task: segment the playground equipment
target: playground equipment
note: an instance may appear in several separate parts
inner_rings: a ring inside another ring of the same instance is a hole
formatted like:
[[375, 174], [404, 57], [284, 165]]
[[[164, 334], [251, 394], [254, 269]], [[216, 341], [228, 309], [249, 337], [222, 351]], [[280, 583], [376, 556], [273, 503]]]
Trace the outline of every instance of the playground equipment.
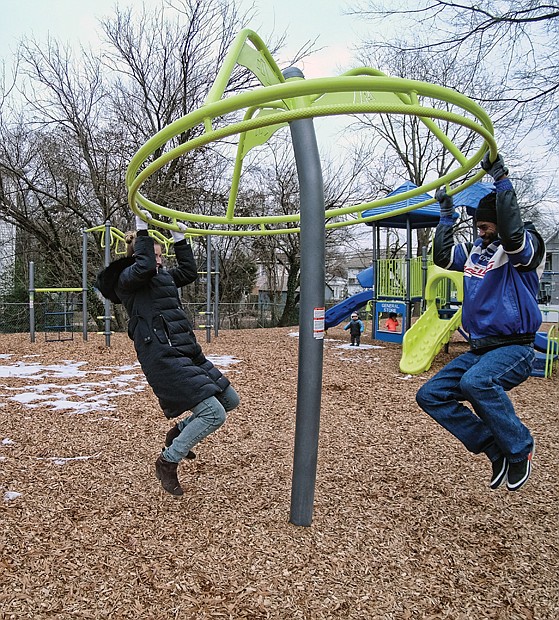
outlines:
[[[372, 316], [372, 339], [397, 343], [402, 343], [405, 334], [411, 322], [411, 303], [416, 302], [424, 302], [428, 268], [432, 263], [432, 257], [427, 255], [425, 247], [424, 251], [420, 257], [412, 257], [407, 253], [406, 257], [391, 259], [374, 258], [373, 265], [356, 275], [358, 280], [365, 290], [355, 294], [328, 309], [326, 313], [326, 329], [335, 326], [348, 317], [354, 311], [358, 311], [365, 305]], [[386, 328], [385, 323], [390, 313], [396, 313], [399, 326], [396, 332], [392, 332]], [[437, 294], [442, 298], [445, 294], [445, 290]]]
[[[209, 234], [207, 238], [206, 263], [206, 272], [199, 272], [200, 274], [204, 273], [206, 276], [206, 311], [198, 313], [204, 316], [204, 323], [199, 325], [200, 329], [205, 329], [206, 333], [206, 343], [211, 342], [211, 332], [213, 327], [215, 336], [218, 337], [219, 325], [219, 258], [217, 250], [215, 253], [215, 270], [211, 271], [212, 261], [212, 246], [211, 237]], [[214, 278], [214, 305], [212, 311], [212, 275]]]
[[[203, 106], [164, 128], [144, 144], [132, 158], [126, 174], [130, 205], [134, 213], [146, 219], [143, 209], [151, 214], [151, 225], [170, 230], [178, 230], [177, 221], [209, 225], [206, 234], [227, 235], [266, 235], [299, 232], [292, 224], [300, 222], [300, 215], [236, 217], [234, 211], [243, 159], [251, 149], [266, 142], [273, 133], [290, 122], [314, 117], [362, 113], [398, 114], [418, 116], [455, 158], [459, 165], [444, 176], [401, 194], [401, 201], [458, 180], [473, 169], [481, 160], [488, 147], [494, 157], [497, 153], [491, 121], [483, 109], [468, 98], [453, 90], [419, 81], [388, 77], [380, 71], [366, 67], [349, 71], [338, 77], [304, 80], [302, 74], [284, 76], [259, 37], [251, 30], [242, 30], [233, 44]], [[174, 159], [206, 144], [240, 134], [230, 196], [226, 212], [220, 216], [181, 211], [154, 203], [141, 193], [140, 189], [150, 176]], [[385, 217], [385, 213], [362, 215], [364, 210], [391, 205], [394, 201], [392, 195], [372, 202], [324, 211], [324, 217], [327, 228], [335, 228], [371, 221]], [[467, 127], [485, 140], [477, 152], [468, 159], [432, 119], [439, 119]], [[252, 71], [264, 87], [252, 91], [221, 99], [236, 63]], [[194, 127], [203, 125], [205, 133], [166, 151], [147, 165], [147, 160], [159, 149]], [[246, 112], [242, 121], [233, 120], [231, 124], [213, 130], [213, 121], [242, 111]], [[452, 105], [463, 114], [420, 104], [420, 97]], [[452, 195], [481, 179], [485, 173], [481, 170], [467, 180], [448, 192]], [[393, 210], [393, 214], [405, 213], [435, 201], [431, 198], [417, 204]], [[204, 229], [187, 227], [187, 233], [204, 234]], [[353, 218], [341, 220], [336, 218], [356, 214]]]
[[[100, 244], [103, 249], [107, 247], [112, 248], [113, 253], [118, 256], [122, 256], [126, 254], [126, 233], [112, 226], [108, 220], [105, 224], [96, 226], [86, 230], [87, 233], [100, 232], [101, 236]], [[162, 255], [168, 257], [174, 255], [173, 248], [173, 239], [166, 237], [159, 231], [155, 229], [149, 229], [148, 234], [162, 247]]]
[[[392, 205], [394, 197], [342, 208], [325, 210], [321, 168], [313, 122], [313, 117], [365, 113], [409, 115], [418, 117], [452, 155], [458, 165], [443, 177], [400, 195], [398, 199], [406, 199], [457, 181], [473, 169], [488, 150], [494, 159], [498, 153], [490, 119], [481, 107], [456, 91], [424, 82], [388, 77], [378, 70], [367, 68], [355, 69], [335, 78], [305, 80], [301, 71], [294, 67], [281, 72], [263, 42], [253, 31], [243, 30], [235, 40], [202, 107], [164, 128], [144, 144], [131, 159], [126, 176], [129, 203], [132, 211], [154, 226], [169, 230], [178, 230], [177, 221], [187, 223], [186, 232], [217, 235], [269, 235], [299, 232], [301, 236], [301, 266], [298, 388], [290, 522], [310, 526], [315, 487], [322, 374], [324, 324], [324, 250], [325, 228], [335, 228], [382, 219], [386, 213], [363, 214], [363, 210]], [[225, 213], [207, 215], [160, 206], [139, 191], [148, 178], [174, 159], [210, 143], [239, 134], [236, 162], [232, 177], [230, 197]], [[287, 124], [290, 128], [300, 185], [300, 213], [291, 215], [239, 217], [234, 214], [243, 159], [251, 149], [263, 144], [279, 129]], [[437, 123], [436, 119], [467, 127], [481, 142], [473, 157], [466, 157]], [[261, 83], [263, 87], [222, 99], [225, 89], [237, 63], [248, 68]], [[484, 176], [481, 170], [448, 193], [453, 194]], [[396, 209], [392, 213], [404, 213], [435, 201], [431, 199], [418, 204]], [[180, 143], [194, 126], [202, 129], [201, 135]], [[437, 108], [430, 103], [445, 103], [446, 109]], [[163, 154], [148, 162], [157, 151]], [[218, 118], [220, 127], [213, 128]]]
[[547, 378], [551, 377], [554, 365], [558, 364], [559, 358], [559, 332], [558, 325], [553, 325], [547, 334], [546, 353], [546, 363], [544, 376]]
[[[411, 325], [413, 307], [424, 299], [427, 263], [427, 255], [417, 257], [412, 255], [412, 230], [435, 227], [438, 223], [440, 216], [439, 204], [424, 204], [433, 197], [426, 193], [405, 198], [407, 193], [418, 186], [407, 180], [388, 195], [395, 199], [393, 207], [397, 208], [417, 206], [414, 210], [394, 215], [390, 207], [381, 208], [386, 214], [384, 218], [368, 223], [372, 230], [373, 254], [373, 268], [371, 286], [373, 290], [372, 304], [374, 317], [372, 335], [373, 339], [401, 343], [407, 330]], [[404, 258], [380, 259], [380, 233], [382, 227], [404, 229], [406, 237], [406, 251]], [[385, 319], [391, 313], [396, 313], [400, 324], [398, 332], [387, 332], [384, 328]], [[365, 217], [373, 212], [368, 210], [364, 213]]]
[[[211, 271], [211, 258], [212, 254], [211, 243], [211, 238], [208, 234], [207, 241], [207, 271], [198, 273], [208, 274], [207, 280], [207, 304], [206, 311], [202, 313], [205, 318], [204, 324], [198, 326], [205, 329], [207, 342], [211, 341], [211, 331], [213, 327], [216, 336], [218, 335], [219, 315], [219, 268], [217, 251], [215, 255], [215, 271]], [[126, 234], [106, 221], [105, 224], [87, 229], [84, 233], [101, 232], [100, 246], [105, 250], [105, 268], [109, 265], [111, 258], [111, 247], [114, 255], [121, 256], [126, 254]], [[149, 229], [148, 234], [162, 247], [162, 255], [168, 257], [174, 256], [174, 240], [164, 235], [156, 229]], [[96, 333], [105, 336], [107, 346], [110, 346], [110, 340], [112, 333], [109, 322], [114, 318], [111, 314], [111, 301], [104, 298], [104, 306], [105, 312], [103, 316], [98, 316], [97, 319], [104, 321], [104, 331]], [[212, 284], [211, 276], [214, 276], [214, 306], [213, 311], [211, 302]], [[84, 244], [87, 249], [87, 237], [84, 235]], [[187, 235], [190, 241], [194, 235]]]
[[[87, 328], [88, 318], [87, 289], [88, 291], [87, 268], [88, 234], [94, 232], [101, 232], [101, 247], [105, 249], [105, 263], [110, 262], [110, 252], [112, 247], [115, 254], [124, 254], [126, 250], [125, 233], [111, 226], [109, 221], [101, 225], [82, 231], [82, 287], [35, 287], [35, 266], [33, 262], [29, 262], [29, 313], [31, 342], [35, 342], [36, 326], [36, 312], [35, 303], [37, 294], [45, 294], [47, 297], [44, 303], [45, 309], [42, 315], [46, 340], [72, 340], [74, 332], [74, 320], [77, 304], [76, 295], [81, 294], [82, 320], [82, 330], [83, 340], [87, 342], [88, 336]], [[173, 255], [173, 239], [165, 237], [159, 230], [150, 230], [149, 234], [161, 245], [164, 255], [169, 256]], [[110, 326], [110, 302], [105, 299], [105, 311], [104, 316], [96, 317], [105, 321], [105, 330], [97, 333], [105, 336], [107, 346], [110, 346], [110, 337], [112, 333]]]
[[46, 342], [55, 341], [73, 340], [74, 334], [74, 315], [77, 303], [74, 294], [81, 292], [81, 289], [66, 291], [57, 291], [51, 292], [46, 301], [43, 315], [44, 319], [44, 330], [45, 338]]
[[[400, 363], [400, 371], [406, 374], [419, 374], [429, 369], [434, 358], [445, 344], [449, 342], [452, 335], [461, 325], [461, 308], [457, 306], [463, 302], [463, 273], [454, 271], [448, 271], [434, 265], [428, 268], [428, 274], [425, 292], [426, 310], [406, 333], [403, 338], [402, 355]], [[454, 286], [455, 294], [453, 300], [454, 304], [450, 304], [444, 292], [448, 287], [441, 288], [440, 284], [449, 279]]]
[[68, 294], [75, 294], [80, 293], [82, 297], [82, 330], [83, 340], [87, 341], [87, 255], [86, 236], [84, 232], [84, 243], [82, 251], [82, 287], [68, 288], [53, 287], [49, 288], [35, 288], [35, 269], [34, 262], [29, 262], [29, 306], [30, 338], [31, 342], [35, 342], [36, 321], [35, 310], [35, 297], [37, 293], [54, 294], [65, 297], [59, 298], [57, 308], [46, 312], [45, 329], [45, 338], [49, 332], [58, 334], [58, 340], [65, 339], [73, 339], [75, 300], [68, 301]]
[[[34, 288], [31, 283], [29, 291], [30, 327], [31, 342], [35, 342], [36, 321], [35, 306], [35, 294], [40, 293], [45, 294], [44, 307], [42, 317], [43, 330], [46, 342], [72, 340], [74, 336], [75, 320], [74, 316], [76, 311], [77, 301], [74, 295], [84, 292], [82, 288]], [[31, 271], [35, 267], [31, 261], [30, 265], [30, 280], [34, 279]]]
[[537, 332], [534, 343], [535, 353], [535, 358], [531, 375], [538, 377], [549, 378], [552, 376], [554, 365], [559, 363], [559, 341], [558, 325], [552, 325], [548, 332]]

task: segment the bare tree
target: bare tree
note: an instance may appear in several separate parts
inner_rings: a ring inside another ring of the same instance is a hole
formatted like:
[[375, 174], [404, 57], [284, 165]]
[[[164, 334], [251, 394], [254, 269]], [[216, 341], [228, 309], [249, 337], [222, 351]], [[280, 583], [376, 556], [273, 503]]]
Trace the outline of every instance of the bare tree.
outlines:
[[[480, 94], [477, 99], [483, 104], [495, 101], [505, 104], [503, 110], [529, 122], [523, 126], [525, 131], [544, 124], [556, 125], [559, 90], [559, 5], [555, 3], [541, 3], [530, 0], [520, 3], [509, 0], [500, 1], [492, 0], [479, 4], [442, 0], [390, 3], [365, 0], [356, 3], [351, 12], [386, 26], [389, 33], [397, 22], [398, 32], [407, 31], [422, 35], [419, 40], [409, 40], [404, 50], [410, 52], [427, 52], [433, 57], [440, 55], [445, 58], [453, 57], [459, 61], [483, 67], [498, 80], [492, 91]], [[400, 44], [376, 41], [377, 45], [402, 49]]]
[[[371, 66], [381, 67], [391, 75], [425, 81], [456, 89], [469, 97], [486, 100], [485, 109], [491, 118], [496, 118], [496, 131], [509, 137], [505, 153], [512, 164], [523, 163], [520, 149], [510, 136], [514, 133], [517, 120], [506, 114], [508, 106], [506, 102], [492, 100], [487, 94], [495, 91], [495, 81], [479, 65], [459, 59], [450, 52], [434, 54], [413, 36], [414, 45], [408, 41], [395, 40], [388, 46], [376, 47], [372, 41], [364, 45], [360, 55], [362, 62]], [[414, 116], [377, 115], [361, 118], [354, 126], [360, 133], [363, 127], [370, 129], [369, 147], [381, 164], [370, 169], [371, 184], [381, 195], [387, 193], [404, 180], [409, 180], [418, 186], [438, 178], [449, 172], [454, 164], [454, 157], [443, 145], [436, 136], [425, 127], [420, 118]], [[438, 125], [466, 157], [479, 147], [479, 139], [472, 131], [457, 124], [438, 120]], [[421, 254], [421, 247], [429, 245], [430, 229], [418, 229], [416, 254]], [[532, 198], [531, 203], [545, 194], [546, 188], [535, 193], [533, 180], [525, 166], [524, 185], [531, 187]], [[456, 111], [448, 104], [434, 99], [426, 103], [433, 107]], [[471, 234], [471, 224], [463, 218], [459, 225], [466, 235]]]
[[[17, 227], [18, 234], [42, 257], [41, 268], [49, 271], [54, 285], [63, 273], [69, 280], [77, 276], [81, 263], [81, 231], [109, 221], [120, 229], [128, 229], [131, 218], [124, 181], [126, 167], [136, 149], [162, 127], [200, 106], [211, 86], [226, 51], [241, 25], [243, 17], [234, 8], [234, 4], [217, 0], [181, 0], [174, 8], [136, 15], [119, 11], [102, 25], [106, 40], [104, 52], [100, 54], [84, 50], [76, 54], [52, 39], [45, 45], [27, 39], [21, 44], [18, 74], [19, 92], [3, 87], [0, 111], [0, 217]], [[194, 204], [200, 208], [210, 209], [227, 194], [222, 173], [230, 163], [217, 146], [200, 150], [173, 163], [151, 179], [147, 187], [156, 201], [181, 208]], [[101, 266], [103, 253], [98, 235], [92, 249], [91, 273]], [[247, 84], [247, 72], [239, 68], [229, 86], [231, 90]], [[177, 141], [183, 141], [191, 137], [183, 134]]]
[[[267, 144], [266, 157], [258, 164], [247, 166], [253, 196], [259, 196], [258, 203], [262, 215], [292, 215], [300, 212], [298, 176], [290, 143], [287, 135], [280, 134]], [[261, 264], [265, 266], [272, 302], [279, 303], [280, 294], [285, 288], [285, 301], [281, 317], [277, 320], [280, 326], [296, 324], [298, 320], [298, 290], [300, 283], [300, 237], [298, 232], [256, 237], [252, 245], [255, 258]], [[324, 193], [326, 210], [360, 203], [365, 200], [364, 177], [368, 162], [367, 157], [351, 160], [349, 167], [327, 160], [323, 162]], [[343, 248], [350, 248], [355, 238], [348, 227], [336, 229], [329, 229], [326, 233], [326, 269], [334, 269]], [[298, 228], [298, 223], [285, 224], [285, 228]]]

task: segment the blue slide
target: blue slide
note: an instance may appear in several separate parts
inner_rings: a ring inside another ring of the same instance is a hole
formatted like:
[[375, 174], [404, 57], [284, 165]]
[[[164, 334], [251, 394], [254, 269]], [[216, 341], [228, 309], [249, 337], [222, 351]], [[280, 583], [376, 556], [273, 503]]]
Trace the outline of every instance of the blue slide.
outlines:
[[[535, 352], [535, 357], [531, 374], [532, 376], [541, 377], [550, 377], [553, 369], [553, 362], [557, 359], [559, 352], [559, 342], [552, 338], [550, 341], [547, 332], [537, 332], [536, 335], [534, 344]], [[548, 344], [549, 346], [550, 357], [548, 357]]]
[[[548, 338], [547, 332], [537, 332], [535, 338], [534, 346], [536, 350], [547, 354]], [[556, 342], [552, 342], [551, 347], [551, 351], [552, 355], [557, 356], [559, 353], [559, 346]]]
[[364, 290], [342, 301], [328, 309], [325, 314], [325, 328], [326, 330], [337, 325], [345, 319], [350, 317], [351, 313], [358, 310], [372, 300], [372, 290]]

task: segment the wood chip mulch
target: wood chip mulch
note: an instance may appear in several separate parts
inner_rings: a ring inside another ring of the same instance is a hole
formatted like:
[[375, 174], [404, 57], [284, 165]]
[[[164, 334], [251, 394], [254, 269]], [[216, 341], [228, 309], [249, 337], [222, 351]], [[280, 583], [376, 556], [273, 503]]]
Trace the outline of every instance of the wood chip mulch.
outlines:
[[[0, 619], [283, 619], [296, 620], [347, 619], [558, 620], [559, 610], [559, 380], [533, 377], [510, 393], [517, 410], [538, 441], [532, 479], [519, 493], [489, 490], [490, 465], [483, 455], [473, 456], [418, 408], [414, 394], [427, 378], [467, 345], [457, 340], [437, 357], [430, 371], [414, 378], [399, 373], [400, 346], [363, 339], [362, 343], [383, 348], [347, 348], [348, 336], [341, 328], [330, 329], [325, 340], [320, 444], [312, 526], [299, 527], [289, 523], [296, 402], [298, 341], [293, 328], [222, 332], [207, 345], [203, 331], [198, 337], [207, 355], [237, 358], [225, 371], [243, 399], [222, 428], [195, 448], [198, 457], [179, 466], [179, 476], [186, 492], [181, 500], [164, 493], [154, 475], [154, 464], [169, 426], [136, 363], [132, 344], [124, 334], [114, 335], [109, 349], [99, 335], [67, 342], [29, 342], [28, 334], [0, 336], [0, 366], [47, 365], [47, 371], [30, 376], [0, 374]], [[68, 389], [76, 403], [94, 403], [86, 412], [60, 403]], [[80, 362], [81, 376], [65, 376], [55, 368]]]

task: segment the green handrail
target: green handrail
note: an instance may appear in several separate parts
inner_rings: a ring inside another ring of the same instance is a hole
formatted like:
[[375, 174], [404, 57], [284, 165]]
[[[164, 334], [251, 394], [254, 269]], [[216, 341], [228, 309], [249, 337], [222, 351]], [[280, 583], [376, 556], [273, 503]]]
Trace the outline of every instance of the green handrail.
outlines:
[[[109, 247], [112, 247], [115, 254], [120, 255], [126, 254], [126, 233], [115, 227], [110, 226], [110, 233]], [[173, 248], [174, 240], [164, 236], [158, 229], [149, 229], [148, 233], [162, 248], [162, 252], [164, 256], [174, 256]], [[102, 224], [88, 229], [84, 232], [101, 232], [101, 247], [105, 249], [106, 245], [105, 237], [106, 235], [106, 225]], [[190, 243], [191, 242], [192, 234], [184, 235]], [[122, 249], [119, 248], [122, 244]]]
[[552, 325], [549, 330], [547, 336], [547, 343], [544, 378], [549, 378], [552, 376], [554, 363], [559, 350], [559, 333], [557, 333], [557, 325]]

